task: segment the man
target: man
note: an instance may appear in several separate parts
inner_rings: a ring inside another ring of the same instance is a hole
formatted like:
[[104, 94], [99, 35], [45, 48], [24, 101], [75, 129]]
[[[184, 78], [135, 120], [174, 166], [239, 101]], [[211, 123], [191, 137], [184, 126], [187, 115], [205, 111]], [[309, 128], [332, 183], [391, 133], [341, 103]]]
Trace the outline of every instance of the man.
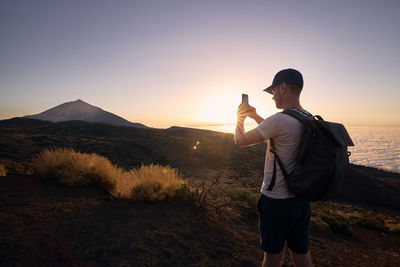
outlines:
[[[263, 266], [280, 266], [281, 264], [284, 246], [286, 242], [296, 266], [312, 266], [308, 248], [309, 222], [311, 214], [311, 205], [309, 201], [301, 200], [292, 195], [288, 191], [285, 179], [277, 163], [275, 182], [271, 184], [274, 166], [274, 155], [271, 151], [271, 144], [280, 158], [287, 172], [291, 173], [294, 168], [302, 131], [301, 122], [287, 114], [279, 113], [264, 119], [258, 115], [254, 107], [246, 107], [242, 104], [238, 108], [235, 138], [236, 145], [245, 146], [256, 144], [263, 141], [268, 140], [264, 170], [264, 177], [259, 200], [257, 206], [259, 212], [260, 222], [261, 247], [264, 251]], [[277, 109], [295, 109], [307, 116], [312, 116], [301, 107], [299, 98], [303, 87], [303, 77], [299, 71], [292, 69], [285, 69], [278, 72], [273, 79], [272, 85], [263, 90], [273, 95]], [[247, 116], [255, 120], [259, 125], [254, 130], [244, 132], [244, 121]]]

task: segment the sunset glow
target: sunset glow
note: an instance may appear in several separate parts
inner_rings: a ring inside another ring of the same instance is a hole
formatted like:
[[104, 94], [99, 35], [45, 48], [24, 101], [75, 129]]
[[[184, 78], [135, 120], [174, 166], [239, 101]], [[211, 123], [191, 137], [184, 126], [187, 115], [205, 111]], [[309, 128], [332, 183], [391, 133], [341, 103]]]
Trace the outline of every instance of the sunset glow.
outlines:
[[199, 111], [196, 119], [200, 122], [208, 122], [229, 123], [234, 123], [236, 120], [236, 113], [238, 102], [240, 105], [240, 100], [238, 96], [230, 95], [217, 95], [215, 96], [211, 96], [209, 100], [203, 105]]
[[174, 125], [201, 128], [218, 124], [218, 130], [233, 132], [237, 107], [240, 103], [242, 93], [248, 94], [250, 102], [263, 118], [277, 112], [270, 95], [261, 91], [271, 83], [275, 72], [292, 66], [303, 73], [305, 84], [301, 99], [303, 106], [312, 113], [319, 114], [328, 120], [351, 124], [400, 124], [398, 79], [400, 75], [398, 66], [400, 41], [398, 12], [400, 5], [398, 1], [389, 1], [383, 5], [376, 1], [359, 2], [327, 1], [319, 2], [297, 1], [284, 2], [254, 1], [123, 1], [112, 5], [105, 1], [74, 1], [48, 2], [40, 1], [19, 3], [12, 1], [2, 2], [0, 10], [0, 29], [3, 35], [0, 51], [0, 119], [35, 114], [69, 101], [80, 99], [131, 121], [158, 128], [167, 128]]

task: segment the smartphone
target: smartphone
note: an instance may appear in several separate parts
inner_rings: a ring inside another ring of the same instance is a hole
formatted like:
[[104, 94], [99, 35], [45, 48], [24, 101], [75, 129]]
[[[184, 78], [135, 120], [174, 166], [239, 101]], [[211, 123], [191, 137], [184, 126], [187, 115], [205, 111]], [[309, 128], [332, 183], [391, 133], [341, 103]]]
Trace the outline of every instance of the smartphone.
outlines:
[[247, 108], [249, 106], [248, 97], [248, 95], [246, 94], [242, 94], [242, 102]]

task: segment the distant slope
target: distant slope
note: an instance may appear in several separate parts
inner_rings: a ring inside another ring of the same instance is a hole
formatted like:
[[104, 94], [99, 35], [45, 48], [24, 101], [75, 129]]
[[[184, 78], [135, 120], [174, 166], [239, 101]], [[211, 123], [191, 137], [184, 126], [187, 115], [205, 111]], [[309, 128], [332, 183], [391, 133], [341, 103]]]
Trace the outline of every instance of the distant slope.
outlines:
[[[56, 123], [24, 118], [16, 118], [0, 121], [0, 163], [12, 164], [11, 162], [21, 163], [31, 161], [35, 154], [48, 147], [70, 147], [80, 152], [95, 153], [106, 157], [114, 164], [127, 169], [145, 164], [152, 164], [169, 165], [190, 176], [212, 177], [212, 173], [216, 173], [234, 181], [246, 187], [253, 187], [258, 191], [262, 181], [266, 144], [262, 143], [255, 146], [240, 148], [235, 145], [232, 134], [202, 130], [173, 127], [166, 129], [120, 127], [99, 123], [93, 123], [81, 121], [72, 121]], [[346, 201], [395, 209], [400, 210], [400, 174], [387, 172], [373, 168], [367, 168], [351, 164], [344, 180], [339, 186], [336, 200]]]
[[55, 122], [59, 122], [77, 120], [85, 121], [90, 122], [98, 122], [105, 123], [117, 126], [129, 126], [141, 128], [148, 128], [144, 125], [139, 123], [133, 123], [126, 120], [112, 113], [105, 111], [98, 107], [89, 104], [79, 99], [79, 100], [64, 103], [55, 107], [38, 114], [25, 116], [25, 118], [29, 118], [48, 121]]
[[[7, 159], [17, 162], [24, 162], [31, 159], [35, 154], [48, 147], [70, 147], [81, 152], [96, 153], [106, 157], [119, 166], [126, 168], [152, 163], [172, 166], [181, 170], [186, 169], [197, 169], [201, 170], [216, 169], [238, 168], [244, 171], [258, 169], [261, 174], [264, 162], [265, 144], [242, 148], [237, 147], [234, 143], [233, 134], [215, 132], [203, 130], [187, 129], [176, 127], [168, 129], [121, 127], [99, 123], [79, 121], [53, 122], [24, 118], [14, 118], [0, 121], [0, 159]], [[195, 151], [193, 148], [198, 142], [200, 143]], [[238, 176], [241, 172], [236, 172]]]

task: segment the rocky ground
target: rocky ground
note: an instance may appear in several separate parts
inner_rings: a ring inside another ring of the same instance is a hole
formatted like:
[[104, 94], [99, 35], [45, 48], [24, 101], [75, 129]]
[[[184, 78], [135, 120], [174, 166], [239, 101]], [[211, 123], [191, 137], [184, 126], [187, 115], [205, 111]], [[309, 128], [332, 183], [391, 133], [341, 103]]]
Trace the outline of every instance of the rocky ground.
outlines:
[[[75, 188], [41, 181], [36, 178], [28, 176], [0, 177], [0, 266], [7, 266], [235, 266], [259, 266], [262, 260], [262, 253], [258, 248], [257, 218], [251, 217], [241, 223], [231, 222], [225, 218], [213, 219], [205, 212], [182, 201], [145, 202], [115, 199], [96, 188]], [[400, 235], [386, 232], [358, 227], [354, 228], [352, 237], [330, 234], [313, 227], [311, 232], [310, 249], [314, 266], [396, 266], [400, 260]], [[283, 266], [292, 266], [288, 251], [286, 251]]]

